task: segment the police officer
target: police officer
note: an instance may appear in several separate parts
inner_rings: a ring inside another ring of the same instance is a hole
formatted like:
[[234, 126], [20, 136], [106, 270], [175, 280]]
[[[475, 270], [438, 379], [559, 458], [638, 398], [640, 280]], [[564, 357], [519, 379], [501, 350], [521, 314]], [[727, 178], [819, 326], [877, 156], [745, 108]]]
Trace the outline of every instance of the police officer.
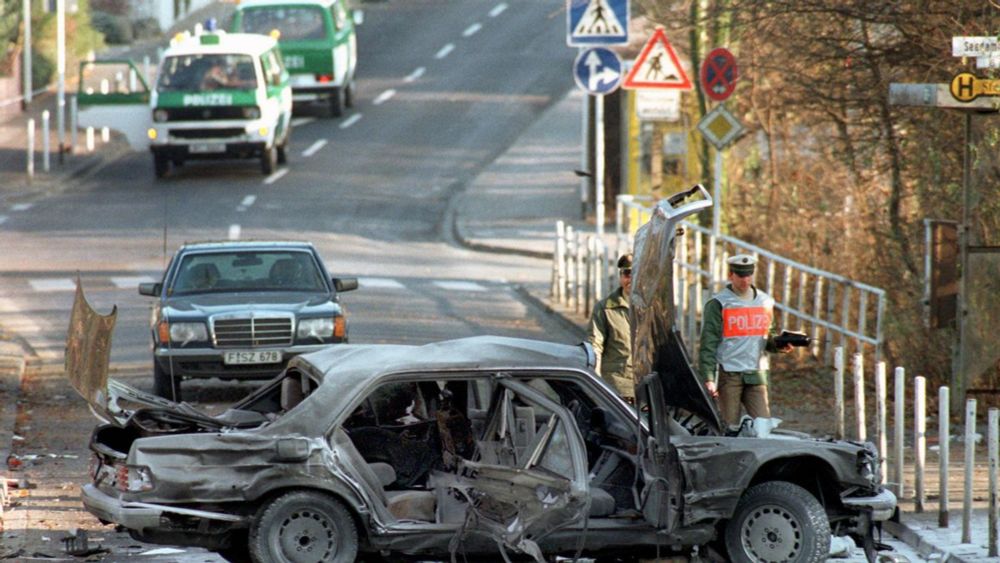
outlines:
[[590, 320], [589, 338], [597, 357], [597, 371], [603, 379], [613, 386], [621, 396], [629, 400], [634, 400], [634, 383], [632, 371], [630, 323], [629, 318], [629, 295], [632, 279], [632, 254], [623, 254], [617, 262], [620, 286], [594, 305]]
[[739, 422], [741, 403], [751, 417], [770, 417], [767, 386], [768, 382], [769, 360], [766, 352], [790, 352], [791, 344], [779, 349], [774, 343], [772, 326], [774, 299], [752, 284], [756, 260], [750, 255], [736, 255], [727, 260], [729, 270], [728, 283], [724, 289], [710, 299], [704, 306], [699, 355], [699, 370], [709, 394], [719, 398], [723, 419], [730, 426]]

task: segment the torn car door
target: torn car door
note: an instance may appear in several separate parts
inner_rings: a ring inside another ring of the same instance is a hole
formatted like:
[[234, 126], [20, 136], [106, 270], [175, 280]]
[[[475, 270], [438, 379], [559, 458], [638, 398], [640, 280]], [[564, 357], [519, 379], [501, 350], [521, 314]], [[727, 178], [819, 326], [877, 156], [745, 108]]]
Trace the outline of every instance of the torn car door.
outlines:
[[131, 60], [82, 61], [79, 68], [79, 86], [77, 95], [78, 113], [78, 125], [83, 128], [92, 127], [96, 129], [107, 127], [123, 133], [132, 149], [137, 151], [148, 150], [149, 146], [148, 130], [152, 124], [152, 110], [150, 106], [150, 89], [145, 76]]
[[486, 431], [477, 444], [474, 460], [460, 460], [455, 473], [434, 472], [430, 483], [455, 510], [465, 510], [464, 524], [450, 546], [454, 556], [468, 532], [479, 532], [493, 538], [502, 549], [509, 548], [530, 555], [540, 562], [544, 559], [537, 542], [544, 535], [582, 520], [589, 507], [586, 455], [583, 440], [570, 413], [532, 388], [505, 376], [499, 376], [487, 418]]
[[680, 464], [676, 450], [670, 441], [671, 428], [674, 423], [663, 395], [662, 380], [654, 373], [640, 382], [636, 399], [639, 411], [648, 414], [650, 435], [640, 458], [643, 484], [640, 500], [641, 509], [644, 517], [650, 525], [668, 532], [677, 528], [683, 507], [683, 499], [681, 495], [681, 481]]

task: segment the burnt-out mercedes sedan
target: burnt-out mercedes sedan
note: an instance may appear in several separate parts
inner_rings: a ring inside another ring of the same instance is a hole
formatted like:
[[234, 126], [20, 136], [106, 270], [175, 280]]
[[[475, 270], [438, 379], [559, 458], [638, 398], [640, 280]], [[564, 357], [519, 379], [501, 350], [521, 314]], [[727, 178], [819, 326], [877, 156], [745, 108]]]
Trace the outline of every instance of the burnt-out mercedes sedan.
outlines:
[[[99, 519], [124, 527], [140, 542], [205, 546], [233, 560], [309, 562], [354, 560], [369, 554], [389, 560], [420, 558], [486, 560], [518, 553], [542, 561], [557, 555], [627, 558], [670, 553], [733, 561], [822, 561], [829, 555], [832, 536], [852, 536], [874, 554], [876, 524], [893, 514], [896, 498], [881, 485], [873, 446], [775, 430], [768, 436], [726, 431], [690, 364], [672, 323], [659, 321], [636, 334], [649, 340], [636, 353], [649, 353], [647, 375], [637, 383], [636, 406], [627, 404], [593, 372], [595, 356], [589, 346], [484, 336], [421, 345], [341, 345], [293, 358], [284, 373], [220, 415], [210, 417], [188, 406], [141, 393], [107, 378], [106, 350], [113, 318], [96, 315], [78, 292], [67, 351], [67, 370], [77, 389], [105, 421], [92, 433], [93, 482], [83, 488], [83, 505]], [[661, 207], [635, 254], [648, 260], [657, 254], [650, 245], [672, 244], [677, 219], [702, 207], [678, 204]], [[648, 280], [659, 262], [640, 264], [637, 281]]]

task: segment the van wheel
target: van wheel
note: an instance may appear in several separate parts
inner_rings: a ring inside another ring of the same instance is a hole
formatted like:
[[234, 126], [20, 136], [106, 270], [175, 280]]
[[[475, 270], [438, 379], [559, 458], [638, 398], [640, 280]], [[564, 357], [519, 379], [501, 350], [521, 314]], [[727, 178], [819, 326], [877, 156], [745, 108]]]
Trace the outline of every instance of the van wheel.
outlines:
[[344, 114], [345, 100], [345, 87], [339, 87], [334, 90], [329, 99], [329, 109], [331, 117], [340, 117]]
[[281, 165], [287, 164], [287, 156], [288, 146], [290, 145], [291, 129], [289, 128], [286, 134], [282, 143], [277, 148], [277, 163]]
[[347, 84], [344, 98], [346, 107], [350, 108], [354, 107], [356, 95], [356, 79], [352, 78], [348, 84]]
[[748, 489], [740, 500], [733, 518], [728, 522], [725, 531], [725, 544], [731, 561], [741, 563], [761, 561], [785, 561], [797, 563], [818, 563], [826, 560], [829, 554], [831, 535], [827, 514], [814, 496], [800, 486], [785, 481], [773, 481], [759, 484]]
[[162, 369], [159, 362], [155, 360], [153, 362], [153, 375], [154, 379], [153, 386], [153, 392], [154, 394], [178, 403], [182, 401], [181, 388], [181, 376], [172, 376], [169, 372]]
[[309, 491], [295, 491], [283, 495], [261, 508], [251, 522], [249, 543], [252, 559], [256, 562], [286, 561], [292, 563], [321, 561], [340, 563], [354, 562], [357, 556], [359, 542], [357, 529], [349, 512], [341, 503], [327, 495]]
[[155, 153], [153, 155], [154, 171], [156, 178], [162, 178], [166, 176], [169, 170], [170, 162], [166, 155]]
[[268, 147], [263, 150], [260, 157], [261, 170], [264, 175], [269, 175], [273, 173], [277, 165], [277, 152], [274, 146]]

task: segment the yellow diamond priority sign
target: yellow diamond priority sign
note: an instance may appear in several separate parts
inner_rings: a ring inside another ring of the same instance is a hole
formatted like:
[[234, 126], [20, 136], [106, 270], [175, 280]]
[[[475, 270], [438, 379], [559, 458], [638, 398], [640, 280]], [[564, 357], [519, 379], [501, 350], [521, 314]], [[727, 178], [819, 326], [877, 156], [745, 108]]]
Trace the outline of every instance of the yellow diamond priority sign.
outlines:
[[720, 151], [745, 132], [745, 128], [732, 114], [727, 111], [723, 105], [718, 105], [698, 122], [697, 129]]

